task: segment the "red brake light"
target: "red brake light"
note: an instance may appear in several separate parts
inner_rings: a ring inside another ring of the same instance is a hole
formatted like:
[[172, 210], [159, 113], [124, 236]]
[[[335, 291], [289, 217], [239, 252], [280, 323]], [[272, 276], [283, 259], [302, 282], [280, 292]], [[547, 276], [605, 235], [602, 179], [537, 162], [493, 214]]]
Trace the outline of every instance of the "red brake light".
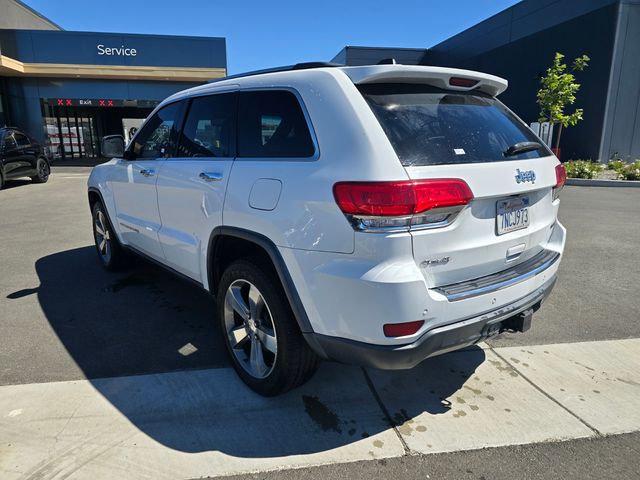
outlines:
[[563, 187], [566, 181], [567, 177], [566, 169], [564, 165], [563, 164], [559, 164], [555, 166], [556, 180], [557, 182], [555, 187], [559, 189]]
[[384, 324], [383, 329], [384, 335], [387, 337], [399, 337], [404, 336], [411, 335], [415, 333], [421, 328], [424, 323], [423, 319], [418, 321], [408, 322], [404, 323]]
[[456, 77], [451, 77], [449, 80], [449, 85], [451, 86], [462, 87], [470, 88], [474, 86], [478, 83], [478, 80], [464, 78]]
[[473, 199], [473, 195], [468, 185], [462, 179], [429, 179], [425, 180], [385, 182], [340, 182], [334, 185], [334, 196], [339, 207], [345, 214], [377, 216], [401, 216], [412, 215], [436, 208], [466, 205]]

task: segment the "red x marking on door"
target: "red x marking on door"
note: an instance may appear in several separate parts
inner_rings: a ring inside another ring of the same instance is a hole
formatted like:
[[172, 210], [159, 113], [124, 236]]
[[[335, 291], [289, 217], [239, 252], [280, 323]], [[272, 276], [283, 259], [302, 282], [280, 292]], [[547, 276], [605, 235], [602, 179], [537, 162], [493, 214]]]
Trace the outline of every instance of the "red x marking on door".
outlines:
[[99, 102], [99, 106], [105, 106], [105, 102], [104, 100], [100, 100]]
[[58, 99], [57, 101], [57, 105], [59, 106], [63, 106], [64, 102], [63, 103], [63, 99]]
[[72, 104], [72, 101], [69, 99], [66, 100], [66, 105], [69, 106], [73, 105]]
[[111, 107], [114, 106], [113, 102], [112, 100], [108, 100], [107, 106]]

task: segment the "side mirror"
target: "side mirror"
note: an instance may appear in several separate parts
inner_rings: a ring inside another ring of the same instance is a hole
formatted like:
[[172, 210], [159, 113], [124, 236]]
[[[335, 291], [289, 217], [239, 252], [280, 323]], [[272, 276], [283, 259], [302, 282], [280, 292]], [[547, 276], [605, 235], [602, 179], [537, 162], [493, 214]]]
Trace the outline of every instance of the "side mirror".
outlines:
[[122, 158], [124, 154], [125, 143], [123, 135], [110, 135], [102, 138], [101, 143], [101, 150], [102, 156], [112, 158]]

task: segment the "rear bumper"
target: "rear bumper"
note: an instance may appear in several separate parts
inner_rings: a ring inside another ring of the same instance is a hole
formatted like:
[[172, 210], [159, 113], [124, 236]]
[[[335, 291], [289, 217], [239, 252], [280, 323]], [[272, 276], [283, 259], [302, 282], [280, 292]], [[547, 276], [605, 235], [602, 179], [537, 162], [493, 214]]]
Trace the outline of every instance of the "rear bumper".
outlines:
[[344, 363], [389, 370], [412, 368], [427, 358], [472, 345], [506, 330], [524, 331], [528, 329], [532, 315], [541, 305], [553, 288], [556, 280], [555, 275], [540, 287], [530, 294], [502, 308], [444, 326], [437, 327], [427, 331], [418, 339], [412, 343], [404, 345], [375, 345], [348, 339], [312, 333], [304, 334], [307, 341], [322, 357]]

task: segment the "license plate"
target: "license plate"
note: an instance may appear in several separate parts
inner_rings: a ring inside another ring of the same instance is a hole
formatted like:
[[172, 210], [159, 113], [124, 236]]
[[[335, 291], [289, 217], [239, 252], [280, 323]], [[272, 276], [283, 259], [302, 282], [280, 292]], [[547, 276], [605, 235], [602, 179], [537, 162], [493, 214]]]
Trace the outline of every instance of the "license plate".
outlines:
[[497, 206], [496, 225], [497, 235], [500, 235], [518, 230], [528, 228], [530, 221], [529, 204], [529, 197], [515, 197], [497, 201]]

